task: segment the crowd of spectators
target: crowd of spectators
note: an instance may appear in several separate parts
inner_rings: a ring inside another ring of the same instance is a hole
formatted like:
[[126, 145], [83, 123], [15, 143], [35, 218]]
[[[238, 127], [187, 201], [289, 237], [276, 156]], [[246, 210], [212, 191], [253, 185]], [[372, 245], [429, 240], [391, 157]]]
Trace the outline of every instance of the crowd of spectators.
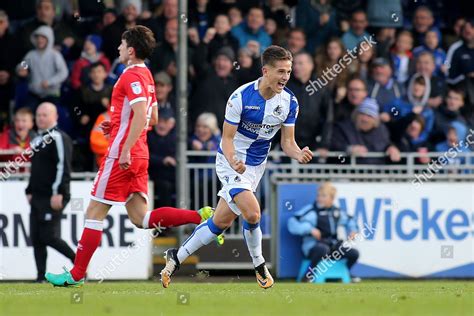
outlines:
[[[154, 32], [158, 45], [147, 64], [154, 74], [160, 117], [159, 124], [149, 131], [150, 167], [151, 174], [159, 174], [172, 184], [161, 183], [164, 197], [173, 188], [176, 145], [176, 115], [179, 111], [175, 96], [179, 23], [186, 23], [188, 30], [188, 87], [189, 109], [188, 113], [189, 148], [195, 150], [215, 150], [219, 140], [227, 100], [233, 91], [241, 85], [260, 76], [260, 53], [272, 43], [288, 48], [294, 55], [293, 72], [288, 85], [299, 101], [300, 112], [296, 130], [296, 140], [301, 147], [306, 146], [324, 156], [329, 151], [341, 151], [362, 155], [368, 152], [385, 152], [388, 158], [360, 158], [361, 163], [395, 163], [400, 161], [400, 152], [421, 152], [447, 150], [465, 137], [474, 123], [474, 19], [464, 15], [470, 9], [460, 1], [435, 0], [431, 1], [325, 0], [244, 0], [188, 0], [188, 14], [179, 13], [177, 0], [18, 0], [0, 2], [0, 141], [0, 149], [22, 150], [32, 134], [31, 116], [40, 102], [53, 102], [58, 108], [60, 128], [68, 133], [74, 141], [73, 171], [94, 171], [104, 155], [108, 141], [98, 130], [100, 122], [107, 119], [112, 87], [125, 67], [117, 60], [122, 31], [137, 24], [147, 26]], [[328, 81], [328, 71], [337, 73]]]

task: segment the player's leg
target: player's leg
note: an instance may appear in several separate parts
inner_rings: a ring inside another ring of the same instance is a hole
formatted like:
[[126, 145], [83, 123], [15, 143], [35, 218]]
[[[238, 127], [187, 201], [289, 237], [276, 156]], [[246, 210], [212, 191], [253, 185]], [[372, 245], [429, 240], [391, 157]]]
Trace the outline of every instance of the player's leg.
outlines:
[[223, 198], [220, 198], [214, 214], [211, 218], [197, 226], [193, 232], [178, 250], [174, 249], [168, 249], [165, 253], [166, 261], [166, 265], [161, 272], [161, 279], [163, 287], [167, 288], [171, 281], [171, 277], [185, 259], [204, 245], [207, 245], [231, 225], [237, 216], [231, 209], [227, 203]]
[[234, 196], [235, 203], [241, 212], [244, 219], [243, 228], [243, 235], [256, 271], [257, 282], [261, 288], [268, 288], [273, 285], [274, 281], [271, 275], [265, 265], [265, 260], [262, 253], [262, 232], [259, 224], [261, 215], [259, 203], [252, 191], [244, 190]]
[[48, 234], [43, 235], [44, 239], [43, 238], [43, 243], [50, 247], [51, 247], [66, 257], [73, 263], [75, 259], [75, 253], [71, 247], [61, 238], [61, 213], [56, 213], [48, 223], [47, 227], [41, 228], [48, 231]]
[[45, 280], [44, 275], [46, 271], [46, 264], [47, 252], [46, 245], [41, 242], [40, 236], [41, 222], [38, 220], [37, 215], [33, 210], [33, 203], [32, 206], [32, 210], [30, 214], [30, 236], [34, 252], [34, 256], [37, 269], [37, 277], [36, 281], [41, 282]]
[[100, 244], [103, 228], [103, 221], [106, 217], [111, 205], [106, 204], [95, 200], [91, 200], [87, 209], [83, 233], [78, 244], [76, 256], [74, 262], [74, 267], [69, 271], [65, 270], [65, 272], [61, 274], [56, 274], [46, 273], [45, 278], [51, 283], [56, 286], [81, 286], [84, 282], [84, 278], [90, 261], [94, 253]]
[[198, 224], [212, 216], [212, 209], [209, 207], [204, 207], [198, 211], [188, 210], [171, 207], [161, 207], [148, 212], [147, 203], [148, 181], [148, 160], [144, 159], [137, 159], [132, 166], [130, 171], [133, 175], [131, 179], [130, 189], [129, 191], [131, 195], [127, 200], [126, 207], [130, 219], [135, 226], [145, 229], [159, 227], [172, 227], [187, 224]]

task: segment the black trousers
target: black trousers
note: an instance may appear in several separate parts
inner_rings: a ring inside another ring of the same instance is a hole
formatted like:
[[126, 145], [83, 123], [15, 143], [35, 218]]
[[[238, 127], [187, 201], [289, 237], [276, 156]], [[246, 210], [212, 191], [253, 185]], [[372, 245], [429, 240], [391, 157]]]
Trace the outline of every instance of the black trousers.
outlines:
[[[56, 211], [51, 208], [50, 203], [50, 197], [43, 198], [33, 197], [31, 202], [30, 225], [30, 236], [34, 251], [34, 255], [37, 268], [37, 280], [39, 281], [44, 280], [44, 275], [46, 271], [47, 250], [47, 246], [49, 246], [61, 253], [73, 262], [75, 258], [75, 253], [64, 240], [61, 239], [61, 215], [62, 211]], [[65, 206], [68, 202], [67, 200], [63, 202]]]
[[328, 258], [335, 259], [330, 255], [337, 251], [340, 255], [341, 259], [347, 259], [347, 266], [349, 270], [356, 262], [359, 256], [359, 251], [353, 248], [349, 248], [341, 247], [341, 251], [338, 250], [342, 243], [340, 242], [335, 245], [331, 247], [331, 246], [323, 242], [319, 242], [309, 251], [308, 257], [311, 261], [311, 267], [315, 267], [327, 254]]

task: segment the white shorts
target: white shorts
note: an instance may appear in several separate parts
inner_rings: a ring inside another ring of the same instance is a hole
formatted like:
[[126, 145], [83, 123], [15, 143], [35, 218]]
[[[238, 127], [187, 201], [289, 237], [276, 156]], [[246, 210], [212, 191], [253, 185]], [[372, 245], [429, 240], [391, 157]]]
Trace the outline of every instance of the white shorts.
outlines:
[[222, 197], [227, 203], [231, 209], [237, 216], [241, 215], [241, 212], [233, 200], [233, 196], [242, 191], [243, 190], [248, 190], [252, 192], [255, 192], [264, 173], [266, 162], [263, 163], [257, 166], [250, 166], [246, 165], [246, 170], [242, 175], [234, 171], [223, 154], [218, 153], [216, 159], [216, 172], [222, 184], [222, 189], [218, 192], [218, 196]]

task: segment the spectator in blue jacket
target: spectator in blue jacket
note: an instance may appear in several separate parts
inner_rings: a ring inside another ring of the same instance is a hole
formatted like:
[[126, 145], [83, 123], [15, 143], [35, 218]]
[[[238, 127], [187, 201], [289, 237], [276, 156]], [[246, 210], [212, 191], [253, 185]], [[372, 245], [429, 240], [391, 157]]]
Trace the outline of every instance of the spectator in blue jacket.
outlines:
[[356, 262], [359, 256], [358, 250], [354, 249], [350, 243], [344, 241], [344, 237], [341, 228], [346, 230], [349, 241], [355, 238], [357, 231], [357, 226], [352, 217], [348, 216], [347, 212], [334, 206], [334, 202], [336, 193], [336, 189], [331, 183], [326, 182], [319, 187], [317, 199], [314, 203], [307, 205], [295, 213], [295, 216], [291, 217], [287, 223], [288, 229], [291, 234], [303, 237], [302, 249], [304, 256], [311, 260], [311, 264], [306, 276], [310, 280], [315, 277], [314, 273], [320, 269], [315, 269], [318, 263], [323, 259], [347, 259], [347, 266], [349, 270]]
[[260, 46], [260, 52], [263, 52], [266, 48], [272, 44], [271, 37], [267, 33], [264, 28], [265, 21], [263, 9], [256, 7], [250, 9], [246, 19], [247, 20], [232, 28], [231, 32], [234, 37], [236, 37], [239, 41], [240, 48], [245, 47], [249, 41], [257, 41]]

